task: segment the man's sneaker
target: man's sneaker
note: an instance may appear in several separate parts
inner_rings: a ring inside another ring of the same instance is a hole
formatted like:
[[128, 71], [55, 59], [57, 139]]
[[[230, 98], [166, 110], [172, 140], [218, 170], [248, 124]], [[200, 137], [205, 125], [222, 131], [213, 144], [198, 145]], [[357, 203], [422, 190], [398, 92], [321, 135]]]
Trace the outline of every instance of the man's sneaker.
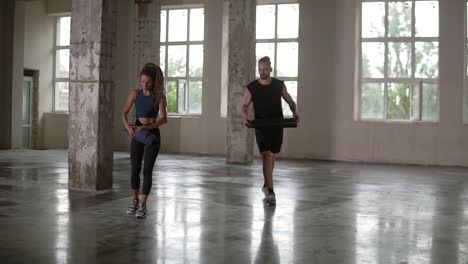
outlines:
[[275, 194], [269, 194], [265, 199], [265, 203], [270, 206], [276, 205], [276, 201]]
[[147, 211], [146, 207], [143, 206], [137, 210], [136, 213], [136, 218], [137, 218], [141, 219], [146, 217], [147, 215]]
[[269, 187], [266, 186], [262, 187], [262, 191], [265, 195], [265, 198], [268, 197], [269, 191], [268, 192], [268, 188]]
[[135, 199], [133, 199], [131, 204], [128, 208], [127, 210], [127, 214], [131, 215], [135, 214], [136, 210], [137, 211], [139, 207], [139, 200]]

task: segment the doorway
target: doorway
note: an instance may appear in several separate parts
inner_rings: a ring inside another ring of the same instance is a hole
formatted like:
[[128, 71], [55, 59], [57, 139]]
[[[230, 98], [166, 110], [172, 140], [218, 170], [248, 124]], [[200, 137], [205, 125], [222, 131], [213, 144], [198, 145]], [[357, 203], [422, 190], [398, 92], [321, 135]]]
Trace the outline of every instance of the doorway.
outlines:
[[23, 76], [22, 99], [22, 148], [30, 149], [32, 145], [31, 135], [32, 111], [31, 112], [32, 106], [32, 93], [34, 85], [33, 84], [33, 78], [29, 76]]

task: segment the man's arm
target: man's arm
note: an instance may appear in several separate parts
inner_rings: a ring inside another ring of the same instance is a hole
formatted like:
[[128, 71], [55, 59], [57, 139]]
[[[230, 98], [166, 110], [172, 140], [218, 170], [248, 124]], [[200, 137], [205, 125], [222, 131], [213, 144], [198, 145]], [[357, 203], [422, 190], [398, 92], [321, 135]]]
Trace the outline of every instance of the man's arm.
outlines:
[[290, 109], [293, 114], [293, 116], [298, 122], [299, 120], [299, 116], [297, 112], [296, 104], [289, 93], [288, 92], [286, 87], [285, 85], [283, 86], [282, 95], [283, 99], [288, 103]]
[[242, 113], [244, 125], [247, 126], [249, 123], [250, 122], [248, 118], [248, 110], [251, 103], [251, 95], [248, 89], [246, 87], [244, 90], [244, 98], [242, 106]]

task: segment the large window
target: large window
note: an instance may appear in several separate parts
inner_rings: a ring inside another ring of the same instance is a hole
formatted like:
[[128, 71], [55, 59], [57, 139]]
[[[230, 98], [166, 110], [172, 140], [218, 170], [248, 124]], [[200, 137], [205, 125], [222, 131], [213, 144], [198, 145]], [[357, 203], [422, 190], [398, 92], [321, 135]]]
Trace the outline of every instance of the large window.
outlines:
[[[299, 4], [274, 4], [270, 5], [258, 5], [256, 9], [256, 54], [257, 60], [264, 56], [268, 56], [271, 58], [273, 71], [271, 76], [284, 80], [287, 88], [293, 99], [297, 102], [298, 78], [298, 43], [299, 21]], [[283, 113], [287, 116], [292, 115], [288, 105], [283, 101]], [[258, 77], [258, 71], [256, 73]]]
[[203, 43], [204, 37], [204, 8], [184, 8], [170, 9], [164, 8], [161, 12], [161, 33], [160, 64], [166, 76], [166, 88], [168, 104], [168, 112], [179, 114], [201, 114], [202, 110], [202, 89], [203, 61], [204, 47]]
[[439, 70], [438, 64], [439, 58], [439, 10], [438, 1], [413, 0], [409, 1], [382, 1], [363, 0], [361, 8], [361, 25], [359, 111], [360, 119], [423, 121], [437, 121], [439, 114], [439, 90], [438, 86]]
[[68, 102], [69, 90], [68, 86], [69, 80], [70, 45], [70, 26], [71, 18], [68, 16], [61, 17], [57, 17], [56, 20], [54, 47], [54, 67], [53, 72], [54, 100], [53, 98], [54, 111], [68, 111]]

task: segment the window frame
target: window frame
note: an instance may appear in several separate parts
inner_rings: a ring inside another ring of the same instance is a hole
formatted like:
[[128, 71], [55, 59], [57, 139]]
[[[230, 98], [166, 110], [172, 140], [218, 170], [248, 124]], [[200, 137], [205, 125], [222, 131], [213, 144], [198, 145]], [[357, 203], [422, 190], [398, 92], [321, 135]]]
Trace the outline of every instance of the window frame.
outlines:
[[463, 93], [462, 106], [462, 122], [464, 125], [468, 125], [468, 0], [465, 0], [464, 7], [464, 27], [463, 25], [464, 31], [464, 44], [463, 48], [464, 60], [464, 79], [462, 93]]
[[[203, 9], [204, 19], [206, 21], [205, 9], [204, 5], [189, 5], [175, 6], [169, 5], [161, 7], [161, 14], [164, 10], [166, 12], [165, 23], [165, 33], [166, 35], [164, 41], [160, 41], [160, 53], [163, 46], [164, 48], [164, 69], [161, 69], [164, 71], [166, 94], [167, 96], [167, 84], [170, 82], [175, 82], [177, 87], [176, 102], [176, 112], [168, 112], [168, 116], [177, 117], [177, 116], [188, 117], [199, 117], [203, 115], [203, 99], [204, 95], [203, 88], [204, 83], [203, 80], [205, 73], [204, 65], [205, 59], [205, 33], [202, 40], [192, 41], [190, 39], [190, 18], [192, 9]], [[187, 41], [169, 41], [169, 11], [173, 10], [187, 10]], [[170, 46], [180, 46], [182, 45], [186, 47], [186, 52], [185, 56], [186, 60], [185, 71], [186, 73], [184, 77], [168, 77], [168, 51]], [[189, 76], [190, 68], [190, 45], [201, 45], [203, 49], [203, 71], [202, 76], [198, 77]], [[189, 99], [190, 82], [201, 82], [201, 88], [202, 92], [201, 101], [201, 113], [189, 113], [190, 97]], [[182, 81], [186, 84], [184, 92], [185, 106], [185, 112], [179, 112], [179, 82]], [[205, 22], [203, 30], [205, 31]]]
[[[256, 7], [256, 11], [258, 6], [267, 6], [274, 5], [275, 7], [274, 38], [264, 39], [258, 39], [255, 35], [255, 51], [257, 44], [274, 44], [274, 60], [272, 64], [273, 71], [272, 72], [272, 76], [281, 80], [285, 82], [296, 82], [296, 98], [293, 98], [296, 103], [296, 107], [298, 110], [299, 86], [299, 72], [298, 70], [296, 77], [290, 77], [278, 76], [277, 72], [278, 54], [278, 43], [297, 43], [298, 49], [297, 66], [299, 71], [299, 62], [300, 54], [299, 48], [300, 34], [300, 5], [299, 1], [295, 0], [291, 1], [262, 1], [257, 2]], [[296, 38], [279, 38], [278, 35], [279, 20], [278, 17], [278, 6], [283, 5], [290, 5], [293, 4], [297, 4], [299, 9], [298, 20], [298, 34]], [[258, 79], [257, 59], [255, 65], [255, 75]], [[291, 117], [292, 115], [288, 114], [284, 117]], [[282, 104], [285, 104], [284, 100], [282, 100]], [[291, 88], [286, 86], [287, 89]], [[255, 33], [256, 35], [256, 28]]]
[[56, 108], [56, 96], [57, 88], [56, 90], [57, 83], [68, 83], [70, 82], [70, 78], [58, 78], [56, 77], [57, 65], [57, 52], [60, 50], [68, 50], [70, 55], [70, 42], [69, 45], [58, 45], [57, 43], [59, 21], [61, 18], [68, 17], [71, 19], [71, 14], [64, 14], [66, 15], [62, 15], [54, 16], [55, 19], [54, 23], [53, 46], [52, 81], [53, 85], [52, 90], [52, 111], [58, 113], [68, 113], [70, 109], [64, 110], [60, 110]]
[[[358, 51], [358, 55], [357, 59], [358, 63], [357, 102], [357, 120], [362, 121], [398, 123], [414, 123], [423, 122], [436, 123], [440, 121], [440, 4], [440, 0], [361, 0], [359, 10]], [[411, 19], [411, 37], [388, 37], [388, 28], [389, 24], [388, 17], [388, 2], [412, 2]], [[438, 2], [439, 21], [439, 31], [437, 37], [416, 37], [416, 13], [415, 2], [428, 2], [433, 1]], [[411, 76], [407, 78], [398, 78], [388, 77], [388, 67], [389, 43], [410, 43], [411, 47]], [[438, 58], [438, 73], [437, 78], [421, 78], [415, 76], [416, 70], [416, 43], [427, 43], [430, 42], [437, 42]], [[385, 18], [384, 23], [385, 31], [385, 37], [379, 37], [363, 38], [362, 33], [363, 3], [383, 3], [385, 4]], [[410, 84], [409, 101], [409, 119], [388, 119], [388, 90], [391, 83], [404, 84]], [[362, 57], [363, 53], [362, 49], [363, 43], [384, 43], [384, 60], [383, 65], [384, 73], [382, 78], [363, 78], [363, 62]], [[362, 89], [364, 83], [375, 84], [383, 84], [384, 93], [383, 102], [383, 118], [362, 118]], [[423, 91], [423, 87], [422, 83], [429, 83], [437, 86], [437, 118], [434, 120], [423, 120], [422, 117], [423, 110], [422, 105]], [[413, 88], [417, 85], [419, 85], [418, 119], [412, 119], [413, 107], [412, 101], [413, 97]]]

